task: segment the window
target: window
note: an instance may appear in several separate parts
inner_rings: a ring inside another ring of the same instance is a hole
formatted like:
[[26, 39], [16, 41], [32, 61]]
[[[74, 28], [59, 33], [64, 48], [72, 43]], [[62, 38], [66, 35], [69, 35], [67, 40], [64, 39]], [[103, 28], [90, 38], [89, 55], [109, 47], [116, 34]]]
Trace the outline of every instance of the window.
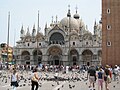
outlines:
[[41, 46], [41, 43], [39, 43], [39, 46]]
[[29, 42], [28, 45], [29, 47]]
[[109, 25], [107, 25], [107, 30], [111, 30], [111, 26]]
[[73, 42], [73, 45], [75, 45], [75, 42]]
[[109, 40], [107, 43], [107, 46], [111, 46], [111, 42]]
[[110, 14], [110, 9], [108, 7], [107, 12], [107, 14]]
[[88, 42], [86, 42], [86, 45], [88, 45]]

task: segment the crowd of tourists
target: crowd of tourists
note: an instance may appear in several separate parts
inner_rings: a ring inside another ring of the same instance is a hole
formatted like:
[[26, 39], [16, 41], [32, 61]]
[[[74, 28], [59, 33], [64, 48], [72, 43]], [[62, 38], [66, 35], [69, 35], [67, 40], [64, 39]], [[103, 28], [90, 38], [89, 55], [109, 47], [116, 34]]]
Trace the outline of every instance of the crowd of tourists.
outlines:
[[[8, 71], [12, 72], [11, 79], [11, 86], [13, 86], [13, 90], [16, 90], [16, 88], [18, 85], [19, 76], [17, 72], [18, 71], [31, 71], [33, 73], [31, 79], [32, 89], [30, 90], [34, 90], [35, 87], [37, 88], [35, 90], [38, 90], [38, 83], [41, 78], [40, 76], [39, 78], [38, 72], [47, 72], [45, 73], [52, 72], [56, 72], [54, 76], [55, 76], [56, 79], [57, 77], [59, 72], [62, 72], [64, 74], [68, 73], [68, 72], [79, 73], [79, 74], [87, 72], [87, 76], [85, 76], [89, 81], [89, 88], [93, 88], [90, 90], [95, 90], [95, 86], [97, 82], [98, 84], [98, 90], [103, 90], [103, 85], [105, 85], [106, 90], [110, 90], [109, 87], [109, 83], [113, 82], [114, 81], [119, 81], [120, 79], [120, 66], [118, 65], [113, 66], [113, 67], [109, 65], [104, 66], [106, 67], [100, 66], [96, 66], [92, 65], [90, 66], [84, 65], [76, 66], [78, 65], [71, 66], [55, 65], [42, 65], [42, 64], [37, 66], [33, 65], [0, 65], [0, 70], [10, 70]], [[1, 72], [0, 72], [1, 75], [3, 73]]]
[[94, 89], [95, 87], [96, 79], [98, 82], [98, 90], [103, 90], [103, 82], [105, 82], [105, 90], [110, 90], [109, 87], [109, 83], [111, 83], [113, 81], [119, 81], [120, 77], [120, 67], [117, 65], [116, 65], [113, 67], [112, 67], [108, 65], [107, 65], [104, 67], [100, 66], [100, 67], [96, 69], [94, 66], [95, 65], [93, 65], [89, 67], [87, 77], [89, 77], [90, 86], [88, 87], [91, 88], [92, 86], [93, 90], [96, 90]]

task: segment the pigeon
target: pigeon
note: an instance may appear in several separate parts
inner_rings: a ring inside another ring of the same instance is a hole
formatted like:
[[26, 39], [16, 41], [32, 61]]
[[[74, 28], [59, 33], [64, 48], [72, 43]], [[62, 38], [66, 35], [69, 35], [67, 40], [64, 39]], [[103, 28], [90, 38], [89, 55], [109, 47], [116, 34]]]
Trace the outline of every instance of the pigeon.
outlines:
[[72, 89], [72, 87], [69, 83], [69, 88]]
[[23, 86], [26, 86], [26, 84], [23, 84]]
[[31, 84], [28, 84], [29, 87]]
[[19, 86], [22, 87], [22, 85]]
[[71, 86], [74, 88], [75, 86], [76, 85]]
[[53, 83], [52, 86], [54, 86]]

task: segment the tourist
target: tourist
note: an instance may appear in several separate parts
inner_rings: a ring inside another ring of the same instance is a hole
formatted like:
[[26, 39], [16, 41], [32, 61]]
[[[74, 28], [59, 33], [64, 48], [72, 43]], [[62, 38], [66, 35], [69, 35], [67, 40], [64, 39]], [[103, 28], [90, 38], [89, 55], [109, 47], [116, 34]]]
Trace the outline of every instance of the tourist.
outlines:
[[105, 87], [106, 90], [109, 90], [109, 83], [111, 82], [110, 73], [110, 69], [109, 71], [110, 66], [108, 65], [107, 64], [104, 71], [104, 75]]
[[[33, 71], [33, 74], [31, 79], [32, 85], [32, 86], [31, 90], [39, 90], [38, 89], [38, 81], [40, 80], [37, 70], [37, 69], [36, 67]], [[37, 87], [34, 89], [35, 85]]]
[[96, 70], [94, 66], [93, 65], [89, 67], [87, 75], [87, 79], [89, 76], [89, 80], [90, 84], [89, 88], [93, 88], [93, 90], [95, 90], [94, 87], [95, 89], [96, 76]]
[[14, 68], [13, 67], [13, 72], [11, 76], [11, 86], [13, 86], [12, 90], [16, 90], [16, 87], [20, 86], [18, 84], [18, 74]]
[[116, 64], [113, 70], [113, 76], [115, 82], [117, 78], [118, 81], [119, 74], [119, 70], [117, 65]]
[[98, 90], [100, 90], [100, 86], [101, 88], [101, 90], [103, 90], [103, 86], [104, 76], [104, 72], [102, 68], [103, 67], [100, 67], [98, 73], [97, 72], [98, 82]]

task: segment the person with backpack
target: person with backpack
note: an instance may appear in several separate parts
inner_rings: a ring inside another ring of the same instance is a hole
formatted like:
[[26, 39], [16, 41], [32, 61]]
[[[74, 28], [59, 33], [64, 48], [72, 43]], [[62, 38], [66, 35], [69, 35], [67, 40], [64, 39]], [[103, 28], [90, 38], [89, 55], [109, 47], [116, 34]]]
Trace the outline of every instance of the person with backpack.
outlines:
[[103, 71], [102, 67], [100, 67], [98, 73], [97, 72], [98, 84], [98, 90], [100, 90], [100, 86], [101, 88], [101, 90], [103, 90], [103, 86], [104, 76], [104, 69]]
[[111, 71], [109, 70], [110, 66], [108, 65], [107, 64], [104, 71], [104, 75], [105, 87], [106, 90], [109, 90], [109, 83], [111, 83], [111, 76], [110, 78], [111, 74]]
[[89, 80], [90, 84], [89, 88], [93, 88], [93, 90], [95, 90], [94, 87], [95, 89], [96, 76], [96, 70], [94, 66], [95, 65], [91, 65], [88, 70], [87, 75], [87, 79], [89, 76]]

